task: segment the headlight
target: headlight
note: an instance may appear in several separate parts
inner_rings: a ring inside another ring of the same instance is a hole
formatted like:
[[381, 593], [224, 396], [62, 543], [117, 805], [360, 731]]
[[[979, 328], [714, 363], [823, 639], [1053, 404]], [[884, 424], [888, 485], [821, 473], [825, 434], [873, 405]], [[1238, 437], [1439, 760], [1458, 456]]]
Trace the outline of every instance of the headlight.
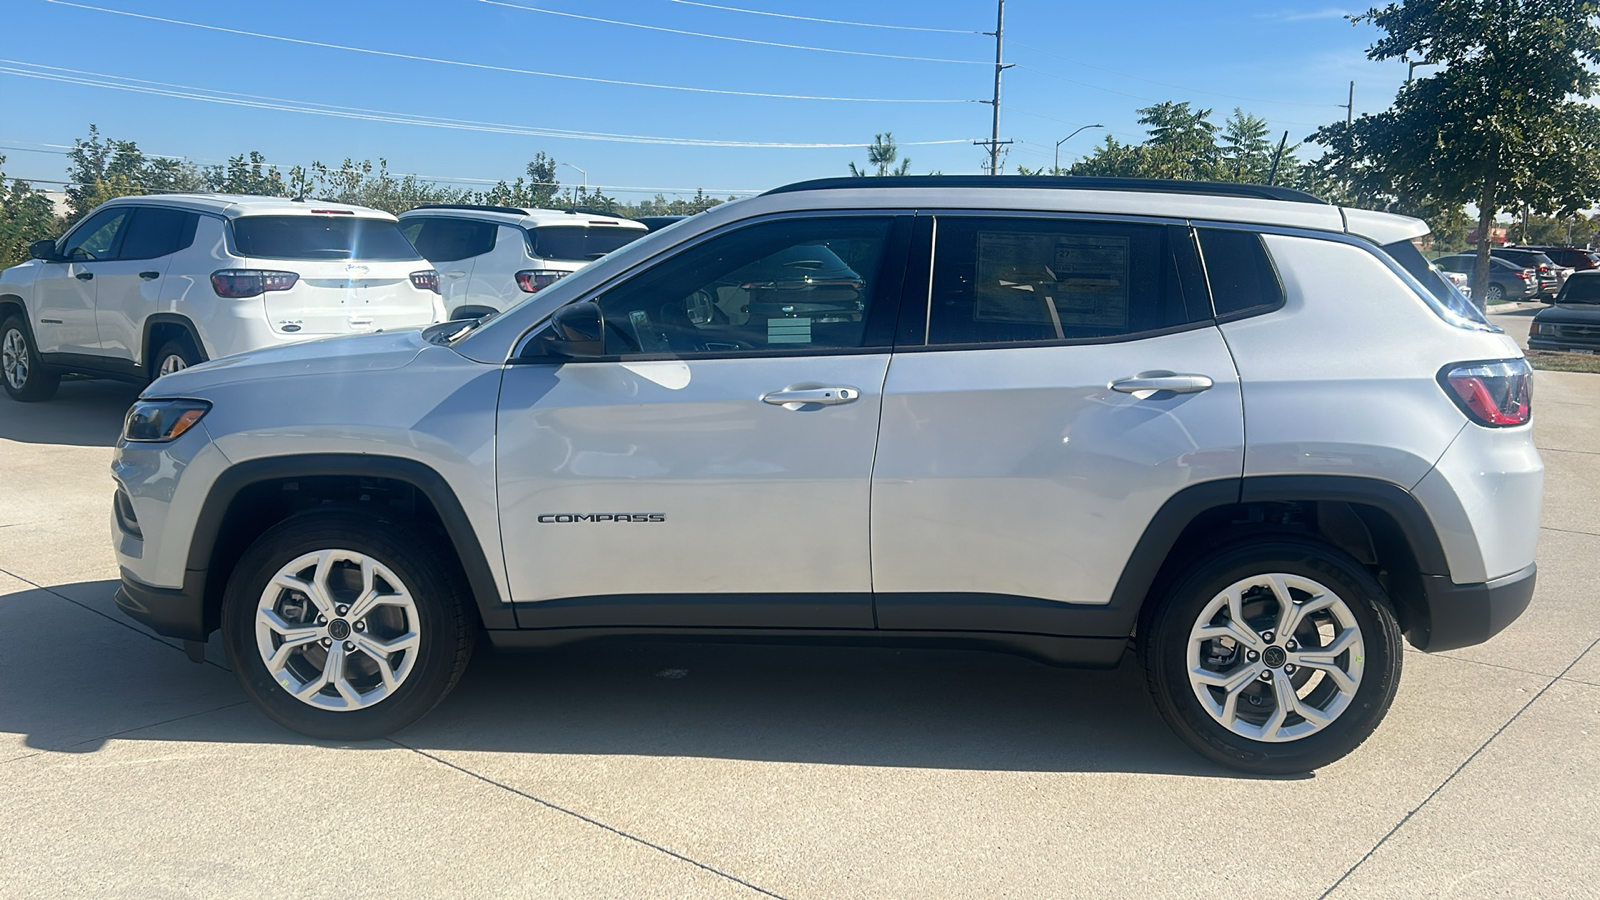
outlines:
[[126, 415], [123, 434], [124, 439], [131, 442], [167, 442], [175, 439], [197, 424], [211, 407], [210, 403], [193, 400], [142, 400], [135, 403]]

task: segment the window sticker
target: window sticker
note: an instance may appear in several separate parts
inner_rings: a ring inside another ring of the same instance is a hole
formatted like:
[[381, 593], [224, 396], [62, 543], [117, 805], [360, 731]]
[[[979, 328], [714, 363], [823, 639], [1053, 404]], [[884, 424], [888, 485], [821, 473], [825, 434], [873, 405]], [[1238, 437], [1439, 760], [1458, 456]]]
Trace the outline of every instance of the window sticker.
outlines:
[[979, 231], [973, 311], [974, 321], [1051, 325], [1059, 338], [1063, 336], [1063, 327], [1127, 328], [1129, 319], [1130, 239], [1120, 235], [1061, 235]]
[[812, 318], [772, 318], [767, 321], [768, 344], [801, 343], [812, 343]]

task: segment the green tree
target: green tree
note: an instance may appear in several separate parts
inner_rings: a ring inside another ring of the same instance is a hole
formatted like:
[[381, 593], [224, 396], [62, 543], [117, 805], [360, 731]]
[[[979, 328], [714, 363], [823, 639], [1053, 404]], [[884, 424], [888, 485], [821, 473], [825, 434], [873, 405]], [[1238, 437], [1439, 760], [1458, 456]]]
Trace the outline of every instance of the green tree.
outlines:
[[1220, 152], [1222, 174], [1230, 181], [1245, 183], [1266, 183], [1271, 168], [1275, 149], [1270, 139], [1266, 120], [1245, 112], [1237, 106], [1223, 125]]
[[267, 164], [265, 157], [259, 152], [253, 150], [248, 153], [230, 157], [226, 164], [209, 167], [206, 171], [206, 189], [223, 193], [274, 196], [289, 196], [289, 187], [277, 166]]
[[[1600, 199], [1600, 111], [1586, 102], [1600, 86], [1594, 67], [1600, 64], [1600, 0], [1496, 0], [1487, 3], [1452, 0], [1407, 0], [1369, 9], [1352, 20], [1374, 24], [1385, 33], [1367, 52], [1370, 59], [1414, 58], [1443, 68], [1402, 88], [1389, 111], [1360, 117], [1351, 127], [1339, 122], [1319, 129], [1311, 139], [1330, 149], [1317, 167], [1343, 184], [1349, 194], [1385, 197], [1418, 207], [1457, 208], [1469, 202], [1477, 204], [1480, 232], [1491, 227], [1499, 210], [1525, 202], [1536, 211], [1567, 215]], [[1490, 259], [1488, 242], [1479, 245], [1474, 278], [1475, 296], [1486, 296]]]
[[890, 132], [875, 135], [873, 143], [868, 147], [868, 157], [867, 168], [858, 168], [853, 161], [849, 163], [849, 171], [854, 177], [879, 176], [902, 176], [908, 174], [911, 161], [908, 157], [902, 160], [897, 168], [894, 164], [898, 158], [898, 149]]
[[7, 182], [3, 170], [5, 157], [0, 154], [0, 269], [25, 261], [28, 257], [28, 245], [37, 240], [55, 237], [61, 233], [63, 224], [55, 215], [52, 203], [43, 192], [35, 189], [27, 182], [17, 179]]
[[1189, 103], [1167, 101], [1139, 110], [1139, 123], [1147, 127], [1149, 137], [1144, 145], [1146, 150], [1144, 167], [1150, 172], [1143, 177], [1160, 177], [1204, 180], [1214, 178], [1222, 154], [1216, 143], [1217, 128], [1209, 119], [1212, 109], [1193, 109]]

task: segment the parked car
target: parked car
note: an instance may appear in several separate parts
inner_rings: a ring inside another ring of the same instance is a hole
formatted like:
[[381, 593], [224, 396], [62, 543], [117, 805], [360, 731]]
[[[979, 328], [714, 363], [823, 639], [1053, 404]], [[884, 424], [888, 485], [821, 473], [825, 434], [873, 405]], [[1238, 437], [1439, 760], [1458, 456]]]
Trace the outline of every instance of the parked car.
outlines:
[[1582, 248], [1550, 246], [1518, 246], [1509, 249], [1525, 250], [1541, 252], [1552, 259], [1557, 265], [1579, 271], [1591, 270], [1600, 268], [1600, 256], [1594, 251]]
[[[1490, 285], [1486, 293], [1486, 299], [1491, 302], [1528, 300], [1537, 296], [1541, 288], [1537, 271], [1517, 264], [1497, 256], [1490, 256]], [[1470, 281], [1476, 266], [1475, 254], [1462, 253], [1433, 260], [1435, 265], [1446, 272], [1463, 274]]]
[[645, 224], [584, 210], [552, 210], [476, 205], [429, 205], [406, 212], [400, 218], [402, 231], [440, 272], [444, 302], [450, 318], [470, 318], [505, 310], [558, 280], [649, 232]]
[[726, 204], [611, 254], [494, 317], [247, 355], [163, 377], [134, 406], [114, 453], [113, 535], [123, 611], [200, 655], [215, 629], [248, 696], [283, 726], [328, 739], [368, 739], [411, 724], [449, 693], [478, 640], [521, 650], [641, 633], [702, 640], [859, 641], [997, 648], [1065, 664], [1115, 667], [1132, 643], [1165, 721], [1200, 754], [1246, 772], [1302, 772], [1347, 755], [1379, 725], [1399, 685], [1403, 638], [1429, 652], [1483, 642], [1521, 614], [1533, 592], [1543, 467], [1530, 434], [1529, 370], [1517, 345], [1431, 272], [1412, 242], [1428, 230], [1420, 220], [1335, 206], [1287, 188], [1125, 179], [945, 176], [825, 179]]
[[213, 194], [172, 194], [118, 198], [99, 206], [60, 239], [36, 241], [30, 248], [33, 260], [0, 272], [0, 337], [5, 391], [15, 400], [34, 401], [53, 397], [61, 376], [69, 372], [145, 381], [206, 361], [254, 349], [333, 335], [423, 326], [443, 320], [436, 275], [400, 233], [394, 216], [367, 208], [327, 202]]
[[1515, 264], [1536, 270], [1539, 278], [1539, 296], [1547, 301], [1553, 298], [1559, 291], [1573, 270], [1558, 265], [1549, 257], [1541, 252], [1504, 247], [1491, 248], [1491, 255], [1497, 258], [1505, 259]]
[[1443, 270], [1436, 265], [1431, 267], [1433, 271], [1465, 296], [1470, 297], [1470, 278], [1464, 273]]
[[1528, 345], [1531, 349], [1563, 351], [1592, 354], [1600, 351], [1600, 270], [1590, 270], [1575, 273], [1551, 307], [1539, 311], [1531, 324]]

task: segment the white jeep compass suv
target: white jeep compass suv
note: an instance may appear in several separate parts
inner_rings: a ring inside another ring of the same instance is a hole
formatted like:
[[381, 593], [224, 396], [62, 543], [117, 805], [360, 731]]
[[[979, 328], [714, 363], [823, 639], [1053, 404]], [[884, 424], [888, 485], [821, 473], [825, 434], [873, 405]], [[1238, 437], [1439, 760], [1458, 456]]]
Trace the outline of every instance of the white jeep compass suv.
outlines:
[[521, 650], [618, 635], [671, 635], [695, 639], [859, 641], [997, 648], [1063, 664], [1109, 667], [1136, 653], [1162, 715], [1185, 741], [1216, 762], [1253, 772], [1303, 772], [1350, 753], [1379, 725], [1400, 683], [1403, 640], [1430, 652], [1486, 641], [1524, 611], [1533, 592], [1543, 466], [1530, 436], [1530, 371], [1516, 345], [1430, 269], [1411, 242], [1427, 230], [1419, 220], [1337, 207], [1284, 188], [1135, 180], [950, 176], [812, 181], [728, 204], [628, 245], [490, 319], [260, 351], [163, 377], [133, 406], [115, 453], [112, 527], [126, 613], [197, 651], [217, 628], [244, 689], [277, 722], [311, 735], [352, 740], [384, 734], [420, 718], [455, 685], [476, 642]]
[[400, 215], [401, 230], [440, 273], [444, 302], [451, 319], [475, 318], [507, 309], [565, 276], [648, 233], [648, 227], [641, 223], [587, 210], [555, 210], [476, 205], [428, 205]]
[[58, 241], [42, 240], [31, 245], [33, 260], [0, 272], [0, 381], [14, 400], [46, 400], [54, 394], [62, 373], [75, 372], [146, 381], [208, 359], [311, 338], [427, 325], [444, 319], [436, 274], [399, 232], [395, 217], [373, 209], [329, 202], [214, 194], [173, 194], [117, 198], [101, 205]]

